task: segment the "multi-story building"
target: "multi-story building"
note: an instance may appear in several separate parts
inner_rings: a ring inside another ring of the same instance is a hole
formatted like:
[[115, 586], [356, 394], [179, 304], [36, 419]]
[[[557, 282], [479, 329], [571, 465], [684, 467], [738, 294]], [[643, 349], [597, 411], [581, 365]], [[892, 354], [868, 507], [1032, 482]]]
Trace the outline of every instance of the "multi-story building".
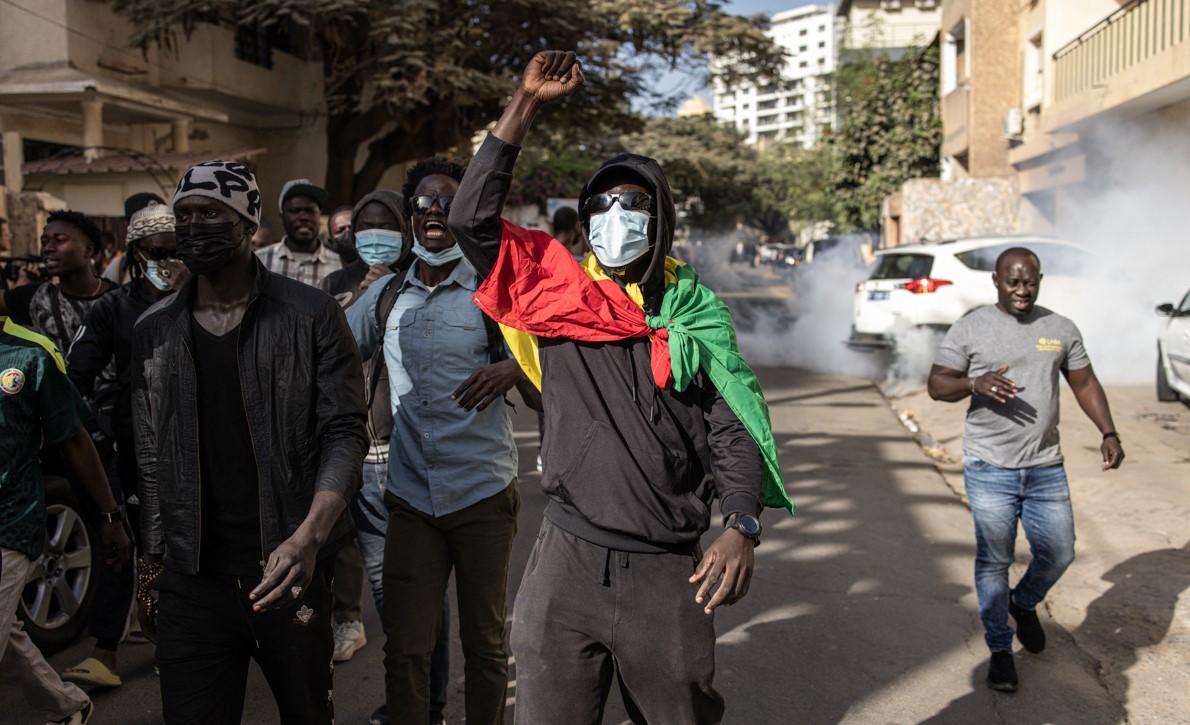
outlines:
[[[1087, 209], [1102, 209], [1113, 198], [1102, 189], [1106, 183], [1135, 185], [1138, 179], [1124, 179], [1122, 167], [1142, 159], [1146, 168], [1140, 175], [1156, 182], [1154, 189], [1134, 188], [1135, 198], [1123, 205], [1142, 213], [1142, 200], [1153, 200], [1153, 193], [1185, 182], [1185, 130], [1190, 122], [1190, 0], [1081, 0], [1077, 3], [1054, 0], [1028, 0], [1019, 11], [1018, 40], [1022, 62], [1022, 86], [1018, 104], [1007, 119], [1006, 130], [1014, 140], [1008, 159], [1017, 173], [1022, 200], [1021, 229], [1071, 233]], [[1117, 214], [1128, 213], [1129, 208], [1116, 207]]]
[[882, 51], [893, 57], [897, 57], [909, 48], [927, 46], [939, 30], [941, 0], [835, 0], [834, 12], [838, 21], [839, 45], [844, 50], [871, 50]]
[[809, 5], [773, 15], [769, 34], [776, 43], [787, 50], [789, 56], [782, 79], [763, 86], [715, 87], [714, 98], [715, 117], [721, 122], [733, 126], [746, 135], [747, 142], [753, 144], [769, 141], [796, 142], [810, 148], [820, 136], [823, 127], [830, 128], [834, 123], [825, 77], [835, 70], [836, 49], [833, 16], [829, 7], [824, 5]]
[[[146, 190], [169, 198], [181, 172], [195, 162], [220, 156], [253, 162], [262, 189], [278, 190], [286, 178], [319, 178], [325, 173], [322, 72], [319, 62], [306, 59], [301, 37], [287, 37], [262, 29], [255, 32], [211, 19], [175, 36], [173, 50], [152, 46], [144, 53], [128, 46], [133, 27], [107, 4], [84, 0], [14, 0], [0, 4], [0, 130], [3, 142], [3, 183], [10, 192], [42, 192], [48, 203], [73, 208], [93, 216], [119, 233], [125, 197]], [[35, 232], [40, 220], [21, 218], [21, 210], [8, 208], [21, 253], [29, 251], [29, 229], [20, 235], [22, 222]], [[276, 206], [265, 204], [263, 212], [275, 217]]]
[[1008, 160], [1009, 142], [1004, 133], [1003, 121], [1006, 111], [1017, 105], [1020, 94], [1019, 52], [1015, 41], [1018, 9], [1012, 4], [997, 0], [946, 0], [942, 10], [940, 111], [943, 125], [942, 161], [943, 179], [956, 178], [1002, 176], [1013, 172]]
[[884, 202], [883, 242], [887, 246], [955, 237], [1015, 232], [1017, 228], [1019, 203], [1013, 169], [1008, 159], [1011, 141], [1004, 133], [1004, 116], [1019, 102], [1021, 78], [1016, 33], [1019, 8], [1003, 0], [946, 0], [942, 3], [938, 39], [940, 54], [940, 115], [943, 129], [940, 178], [912, 179]]

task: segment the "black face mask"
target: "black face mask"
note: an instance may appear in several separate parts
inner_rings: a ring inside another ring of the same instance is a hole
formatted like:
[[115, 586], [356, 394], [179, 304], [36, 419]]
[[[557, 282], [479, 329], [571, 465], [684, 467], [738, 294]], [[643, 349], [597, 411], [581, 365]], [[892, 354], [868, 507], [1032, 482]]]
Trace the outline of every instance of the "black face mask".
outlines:
[[234, 233], [236, 223], [231, 222], [213, 223], [192, 223], [185, 225], [176, 225], [176, 253], [193, 275], [208, 275], [220, 269], [230, 261], [242, 241], [235, 238]]
[[355, 247], [354, 240], [350, 230], [348, 230], [335, 237], [330, 240], [330, 246], [340, 257], [345, 264], [349, 264], [360, 258]]

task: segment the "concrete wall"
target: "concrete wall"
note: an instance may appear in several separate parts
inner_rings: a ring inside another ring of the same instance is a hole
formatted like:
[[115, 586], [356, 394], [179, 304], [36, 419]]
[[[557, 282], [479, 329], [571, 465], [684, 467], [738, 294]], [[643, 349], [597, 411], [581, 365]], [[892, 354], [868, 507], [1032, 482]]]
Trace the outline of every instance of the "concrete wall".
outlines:
[[21, 67], [65, 63], [69, 57], [68, 33], [64, 28], [67, 21], [67, 0], [15, 0], [21, 5], [35, 11], [36, 15], [6, 3], [0, 3], [0, 71]]
[[900, 193], [900, 244], [906, 244], [977, 235], [1014, 233], [1017, 229], [1019, 203], [1014, 179], [1010, 177], [972, 178], [944, 181], [937, 179], [913, 179], [905, 182]]

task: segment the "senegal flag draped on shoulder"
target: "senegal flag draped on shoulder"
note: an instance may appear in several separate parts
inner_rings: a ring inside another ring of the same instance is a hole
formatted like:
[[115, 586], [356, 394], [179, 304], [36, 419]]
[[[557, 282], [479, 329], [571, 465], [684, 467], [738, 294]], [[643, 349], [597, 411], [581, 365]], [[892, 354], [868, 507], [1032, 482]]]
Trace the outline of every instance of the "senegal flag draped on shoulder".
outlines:
[[640, 287], [632, 283], [624, 289], [606, 275], [591, 254], [579, 264], [569, 251], [545, 232], [528, 230], [503, 221], [503, 239], [496, 264], [472, 299], [481, 309], [500, 324], [514, 356], [538, 389], [542, 382], [536, 341], [538, 337], [604, 342], [653, 335], [651, 367], [656, 385], [683, 392], [699, 369], [704, 371], [760, 448], [765, 468], [765, 506], [795, 510], [785, 490], [772, 433], [768, 408], [755, 375], [740, 355], [729, 311], [717, 296], [700, 284], [696, 272], [686, 264], [667, 257], [665, 269], [666, 286], [659, 315], [645, 317]]

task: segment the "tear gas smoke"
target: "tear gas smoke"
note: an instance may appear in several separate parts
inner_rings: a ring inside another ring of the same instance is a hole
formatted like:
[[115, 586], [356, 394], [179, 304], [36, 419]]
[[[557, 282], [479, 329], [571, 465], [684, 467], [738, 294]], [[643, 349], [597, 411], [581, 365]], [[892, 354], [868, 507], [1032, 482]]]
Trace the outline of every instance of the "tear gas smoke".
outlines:
[[[1186, 244], [1184, 214], [1190, 202], [1190, 142], [1185, 130], [1190, 108], [1156, 113], [1143, 120], [1100, 126], [1082, 134], [1081, 149], [1087, 155], [1088, 181], [1064, 189], [1055, 234], [1085, 247], [1097, 257], [1100, 269], [1086, 270], [1088, 283], [1068, 293], [1046, 298], [1042, 304], [1072, 319], [1079, 326], [1098, 377], [1108, 383], [1153, 383], [1156, 364], [1156, 339], [1162, 319], [1154, 313], [1155, 304], [1178, 301], [1190, 288], [1190, 245]], [[1049, 291], [1043, 278], [1043, 295]]]

